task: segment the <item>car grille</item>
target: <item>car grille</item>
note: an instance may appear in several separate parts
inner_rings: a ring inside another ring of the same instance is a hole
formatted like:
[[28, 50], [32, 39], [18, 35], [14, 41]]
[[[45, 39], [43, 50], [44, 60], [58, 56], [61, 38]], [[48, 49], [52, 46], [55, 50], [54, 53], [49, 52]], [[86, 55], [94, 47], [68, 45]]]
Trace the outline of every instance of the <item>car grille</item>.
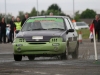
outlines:
[[43, 42], [39, 43], [39, 42], [32, 43], [32, 42], [28, 44], [36, 44], [34, 45], [39, 44], [47, 44], [45, 42], [41, 43]]

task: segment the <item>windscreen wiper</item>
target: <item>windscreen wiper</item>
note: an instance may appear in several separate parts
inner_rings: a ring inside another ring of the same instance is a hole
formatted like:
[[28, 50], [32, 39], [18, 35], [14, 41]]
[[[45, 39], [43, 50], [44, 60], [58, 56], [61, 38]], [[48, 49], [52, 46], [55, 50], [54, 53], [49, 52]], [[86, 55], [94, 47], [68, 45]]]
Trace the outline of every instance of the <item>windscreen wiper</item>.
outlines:
[[37, 29], [31, 29], [34, 30], [48, 30], [46, 29], [39, 28]]
[[25, 31], [27, 31], [38, 30], [48, 30], [46, 29], [39, 28], [37, 29], [30, 29]]
[[48, 30], [56, 29], [59, 30], [63, 30], [65, 29], [57, 28], [49, 28]]
[[25, 30], [28, 31], [33, 31], [31, 29], [29, 30]]

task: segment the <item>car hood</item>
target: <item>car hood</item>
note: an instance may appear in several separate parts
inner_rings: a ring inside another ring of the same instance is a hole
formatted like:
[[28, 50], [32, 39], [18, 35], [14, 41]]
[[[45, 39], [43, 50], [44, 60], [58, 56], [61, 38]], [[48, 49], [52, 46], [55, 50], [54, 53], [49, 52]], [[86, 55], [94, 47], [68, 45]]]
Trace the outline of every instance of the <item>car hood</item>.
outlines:
[[40, 30], [36, 31], [29, 31], [19, 32], [17, 35], [17, 37], [25, 37], [38, 36], [62, 36], [66, 31], [57, 30], [59, 31], [53, 30], [46, 30], [48, 31], [44, 30]]

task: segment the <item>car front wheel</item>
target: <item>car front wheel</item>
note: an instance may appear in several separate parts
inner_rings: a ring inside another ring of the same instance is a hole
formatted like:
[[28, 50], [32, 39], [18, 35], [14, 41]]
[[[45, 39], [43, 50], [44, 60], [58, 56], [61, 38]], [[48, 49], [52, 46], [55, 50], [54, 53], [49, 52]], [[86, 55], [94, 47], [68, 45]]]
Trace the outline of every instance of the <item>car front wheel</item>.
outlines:
[[68, 58], [68, 48], [66, 48], [65, 52], [60, 55], [61, 60], [67, 60]]
[[14, 53], [14, 60], [17, 61], [21, 61], [22, 59], [22, 55], [15, 55]]
[[29, 55], [28, 58], [30, 61], [34, 60], [35, 58], [35, 56]]
[[74, 59], [78, 59], [78, 52], [79, 44], [78, 42], [74, 52], [72, 54], [72, 58]]

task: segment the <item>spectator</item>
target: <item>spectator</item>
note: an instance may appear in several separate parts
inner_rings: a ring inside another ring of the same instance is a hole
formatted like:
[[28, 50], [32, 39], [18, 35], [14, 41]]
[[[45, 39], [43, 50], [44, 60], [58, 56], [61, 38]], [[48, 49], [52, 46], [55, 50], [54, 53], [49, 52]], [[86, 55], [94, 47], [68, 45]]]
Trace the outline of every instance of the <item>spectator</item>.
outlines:
[[0, 44], [2, 42], [1, 37], [1, 23], [0, 26]]
[[10, 25], [8, 24], [6, 28], [6, 34], [8, 42], [7, 40], [8, 44], [10, 41], [10, 35], [9, 37], [10, 33]]
[[52, 12], [48, 15], [53, 16], [53, 13]]
[[15, 20], [13, 16], [12, 17], [12, 18], [10, 22], [10, 34], [9, 39], [10, 37], [9, 42], [13, 42], [14, 37], [14, 33], [15, 23], [14, 24]]
[[25, 15], [25, 17], [22, 21], [21, 27], [22, 25], [23, 27], [24, 22], [28, 19], [29, 16], [27, 12]]
[[95, 41], [93, 39], [94, 34], [93, 36], [93, 29], [94, 27], [93, 20], [90, 24], [89, 28], [90, 30], [90, 34], [89, 38], [91, 39], [91, 42]]
[[1, 34], [0, 41], [2, 44], [2, 40], [3, 38], [3, 42], [6, 43], [6, 27], [5, 18], [2, 18], [2, 21], [0, 22]]
[[16, 29], [15, 33], [17, 34], [21, 29], [21, 22], [19, 17], [18, 16], [16, 20], [17, 20], [15, 23], [15, 27]]
[[97, 41], [100, 42], [100, 20], [99, 15], [96, 15], [94, 20], [93, 21], [94, 26], [95, 30], [95, 34], [97, 34]]

